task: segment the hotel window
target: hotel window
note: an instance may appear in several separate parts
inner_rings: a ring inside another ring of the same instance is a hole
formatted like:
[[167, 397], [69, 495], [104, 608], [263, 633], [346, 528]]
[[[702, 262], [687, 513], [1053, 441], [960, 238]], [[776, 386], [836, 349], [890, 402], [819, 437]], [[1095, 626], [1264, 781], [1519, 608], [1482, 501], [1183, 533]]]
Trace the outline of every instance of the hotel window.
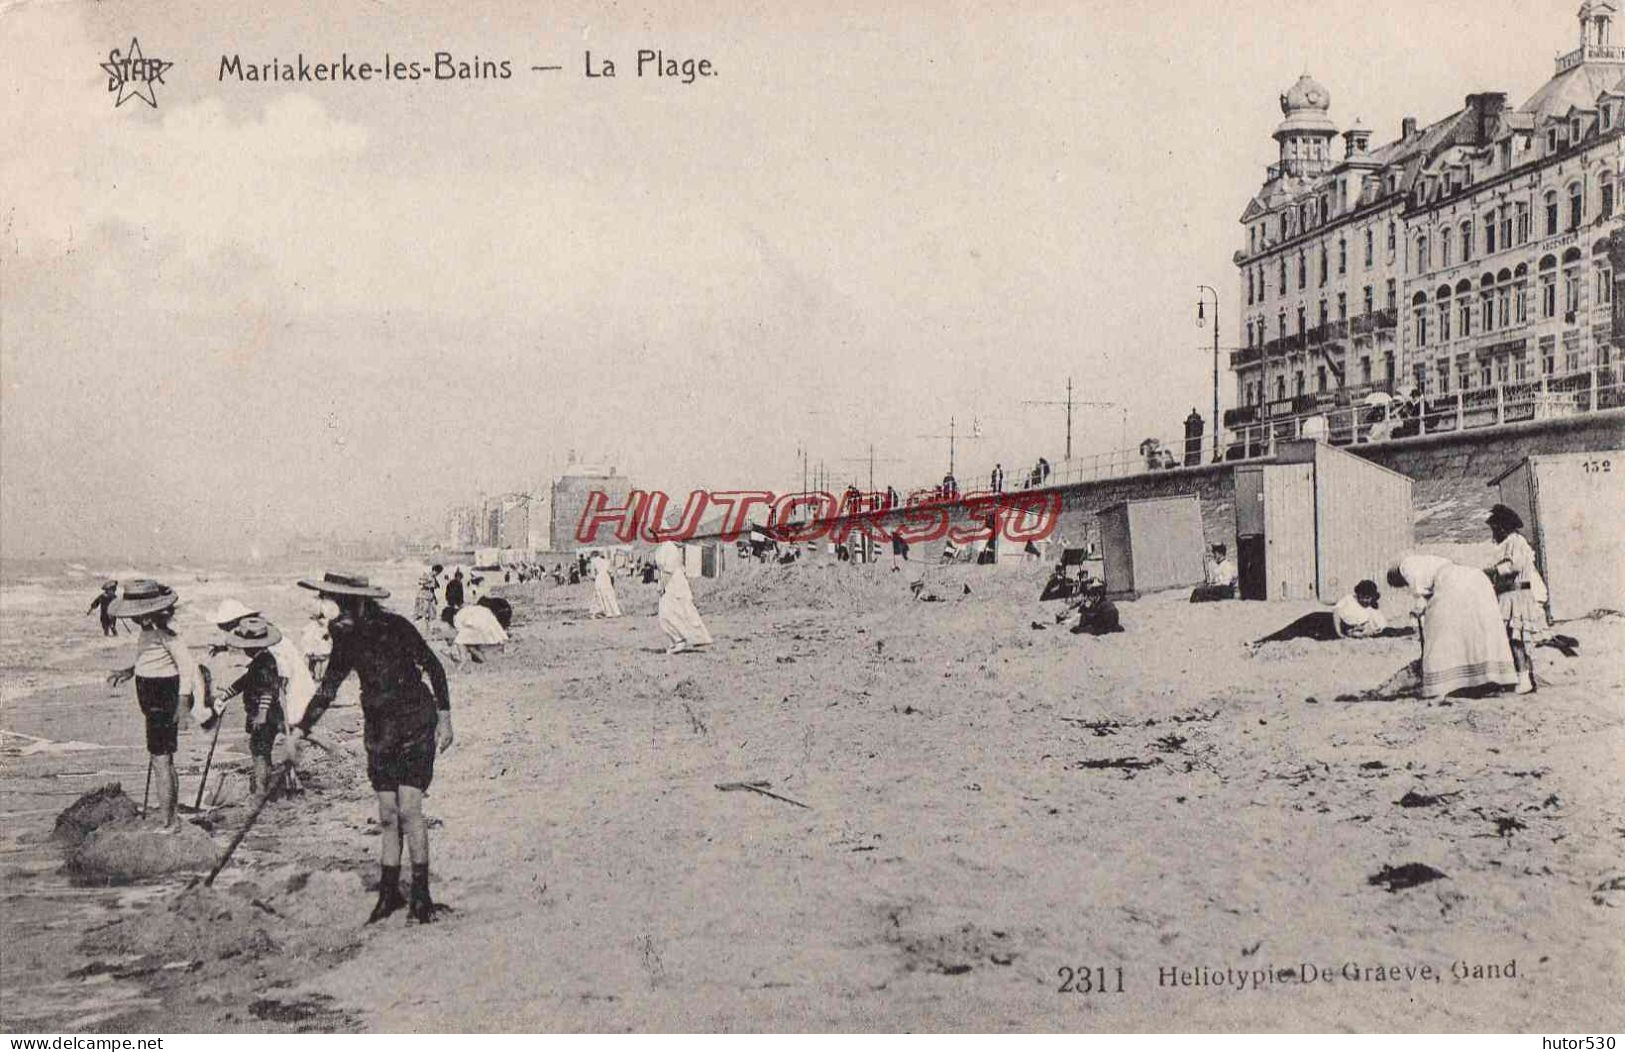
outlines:
[[1601, 218], [1607, 218], [1612, 216], [1614, 211], [1614, 203], [1615, 187], [1612, 179], [1605, 176], [1601, 184], [1599, 209]]
[[1329, 253], [1326, 245], [1322, 244], [1320, 248], [1319, 259], [1319, 283], [1322, 287], [1326, 284], [1329, 278]]
[[1501, 232], [1500, 241], [1503, 249], [1511, 248], [1513, 244], [1513, 221], [1511, 208], [1502, 205], [1501, 211]]
[[1386, 308], [1394, 311], [1397, 307], [1397, 284], [1395, 278], [1389, 278], [1386, 283]]
[[1306, 308], [1300, 305], [1297, 309], [1297, 334], [1301, 337], [1305, 335], [1306, 331]]
[[1338, 273], [1341, 275], [1346, 273], [1347, 269], [1347, 249], [1346, 238], [1340, 237], [1338, 244], [1339, 246], [1339, 254]]
[[1517, 242], [1521, 244], [1528, 242], [1531, 238], [1530, 207], [1528, 202], [1519, 201], [1516, 205], [1517, 235]]
[[1284, 255], [1278, 260], [1279, 268], [1279, 287], [1283, 295], [1287, 290], [1288, 286], [1287, 279], [1287, 263]]
[[1364, 232], [1364, 266], [1368, 268], [1372, 266], [1374, 262], [1374, 233], [1370, 227], [1367, 227]]
[[1388, 224], [1387, 233], [1387, 249], [1390, 261], [1392, 260], [1397, 250], [1397, 226], [1395, 220], [1390, 220]]
[[1425, 294], [1418, 293], [1413, 302], [1413, 320], [1416, 345], [1420, 347], [1426, 347], [1428, 343], [1428, 311]]
[[1472, 258], [1474, 250], [1474, 229], [1473, 222], [1469, 219], [1461, 224], [1460, 230], [1461, 236], [1461, 258], [1464, 263]]
[[1384, 359], [1384, 369], [1385, 383], [1392, 386], [1396, 379], [1396, 363], [1394, 354], [1391, 352], [1385, 352]]
[[1417, 263], [1418, 272], [1428, 270], [1430, 258], [1428, 248], [1428, 240], [1425, 234], [1418, 236], [1416, 256]]
[[1583, 184], [1577, 180], [1568, 187], [1569, 199], [1569, 226], [1571, 230], [1577, 229], [1582, 225], [1583, 215]]
[[1525, 358], [1520, 354], [1514, 363], [1514, 378], [1518, 381], [1525, 381], [1528, 377], [1527, 362]]
[[1457, 313], [1459, 337], [1466, 338], [1472, 335], [1473, 304], [1470, 288], [1465, 290], [1458, 290], [1458, 309]]
[[1372, 285], [1366, 285], [1363, 289], [1363, 297], [1364, 313], [1369, 314], [1373, 312], [1374, 308], [1374, 291]]
[[1496, 237], [1497, 233], [1495, 217], [1495, 212], [1486, 213], [1484, 218], [1485, 244], [1484, 250], [1487, 255], [1496, 253], [1497, 248]]
[[1452, 231], [1446, 227], [1441, 230], [1438, 241], [1440, 253], [1441, 267], [1448, 268], [1452, 265], [1453, 250]]
[[1578, 266], [1564, 268], [1564, 299], [1565, 319], [1572, 322], [1580, 307], [1580, 294], [1581, 284]]
[[1601, 108], [1601, 128], [1605, 131], [1610, 130], [1612, 126], [1612, 118], [1613, 110], [1612, 106], [1606, 105]]
[[1327, 390], [1327, 371], [1325, 365], [1317, 366], [1317, 393], [1325, 393]]
[[1300, 250], [1297, 260], [1298, 268], [1298, 288], [1301, 290], [1305, 288], [1307, 283], [1307, 258], [1305, 253]]
[[1441, 360], [1436, 364], [1437, 382], [1437, 393], [1442, 395], [1450, 392], [1450, 362]]
[[1542, 374], [1549, 376], [1555, 373], [1555, 346], [1542, 347], [1541, 368]]
[[1520, 324], [1528, 322], [1528, 286], [1525, 268], [1520, 264], [1514, 289], [1514, 298], [1515, 320]]
[[1285, 399], [1285, 379], [1283, 375], [1276, 378], [1276, 400], [1279, 401]]
[[1246, 323], [1246, 348], [1251, 349], [1254, 345], [1254, 324], [1250, 321]]
[[1346, 292], [1339, 292], [1337, 295], [1337, 317], [1340, 322], [1347, 320], [1347, 296]]
[[[1329, 321], [1328, 306], [1326, 299], [1322, 298], [1319, 302], [1319, 325], [1323, 330]], [[1321, 337], [1324, 338], [1324, 332]]]
[[1492, 364], [1487, 360], [1483, 360], [1480, 365], [1479, 378], [1480, 386], [1488, 388], [1493, 385], [1492, 372]]
[[1541, 319], [1549, 319], [1555, 317], [1557, 304], [1556, 291], [1556, 262], [1553, 257], [1547, 256], [1541, 260], [1539, 268], [1540, 312]]
[[1480, 312], [1483, 331], [1488, 332], [1493, 331], [1495, 327], [1495, 317], [1494, 292], [1493, 288], [1483, 288], [1480, 292]]
[[1596, 271], [1596, 301], [1599, 305], [1612, 303], [1612, 289], [1613, 277], [1611, 267], [1603, 266]]
[[1294, 395], [1301, 396], [1305, 393], [1306, 387], [1306, 378], [1304, 373], [1301, 369], [1294, 372]]
[[1255, 286], [1252, 273], [1249, 271], [1247, 275], [1247, 301], [1248, 305], [1252, 305], [1255, 301]]
[[1457, 380], [1458, 388], [1464, 391], [1471, 388], [1472, 374], [1466, 362], [1461, 362], [1457, 364]]
[[[1507, 277], [1503, 276], [1501, 280], [1496, 289], [1498, 323], [1501, 328], [1506, 328], [1513, 324], [1513, 318], [1511, 310], [1511, 286]], [[1507, 273], [1503, 271], [1503, 275]]]
[[1558, 148], [1558, 133], [1556, 128], [1552, 128], [1547, 131], [1546, 145], [1548, 153], [1555, 153]]
[[1286, 314], [1283, 308], [1278, 314], [1278, 336], [1284, 338], [1287, 334], [1287, 329]]
[[1546, 236], [1552, 236], [1558, 234], [1560, 220], [1558, 195], [1555, 190], [1550, 190], [1545, 194]]
[[1452, 337], [1451, 312], [1449, 300], [1444, 299], [1437, 303], [1438, 329], [1438, 337], [1441, 342], [1449, 342]]

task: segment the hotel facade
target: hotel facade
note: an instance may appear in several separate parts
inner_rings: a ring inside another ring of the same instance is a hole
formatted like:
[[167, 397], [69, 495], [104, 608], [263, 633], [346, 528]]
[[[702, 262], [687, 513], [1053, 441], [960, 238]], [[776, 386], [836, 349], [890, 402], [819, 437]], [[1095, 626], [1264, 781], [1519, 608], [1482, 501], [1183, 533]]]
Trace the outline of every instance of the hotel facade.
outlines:
[[1330, 118], [1331, 93], [1305, 73], [1280, 99], [1284, 119], [1274, 133], [1280, 155], [1242, 215], [1244, 245], [1234, 256], [1240, 277], [1239, 348], [1230, 354], [1236, 407], [1224, 415], [1228, 428], [1359, 404], [1376, 392], [1422, 395], [1432, 413], [1447, 401], [1458, 417], [1509, 419], [1533, 400], [1522, 395], [1537, 388], [1543, 397], [1569, 397], [1582, 409], [1617, 403], [1614, 310], [1616, 257], [1620, 257], [1620, 182], [1625, 155], [1625, 48], [1611, 44], [1612, 1], [1594, 0], [1579, 8], [1580, 47], [1558, 59], [1553, 79], [1515, 108], [1500, 91], [1469, 94], [1461, 110], [1425, 127], [1406, 117], [1396, 139], [1375, 148], [1360, 121], [1340, 133]]

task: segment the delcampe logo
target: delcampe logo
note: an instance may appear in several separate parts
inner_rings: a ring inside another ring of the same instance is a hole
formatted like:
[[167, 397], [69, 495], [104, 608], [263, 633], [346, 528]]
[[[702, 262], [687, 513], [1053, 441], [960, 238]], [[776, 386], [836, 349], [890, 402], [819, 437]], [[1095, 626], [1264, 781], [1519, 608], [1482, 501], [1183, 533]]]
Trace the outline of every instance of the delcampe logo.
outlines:
[[108, 75], [108, 93], [116, 92], [115, 109], [131, 98], [140, 98], [153, 108], [157, 106], [155, 86], [163, 82], [163, 74], [174, 64], [157, 58], [145, 58], [138, 40], [133, 37], [126, 52], [112, 49], [107, 62], [101, 63], [101, 67]]

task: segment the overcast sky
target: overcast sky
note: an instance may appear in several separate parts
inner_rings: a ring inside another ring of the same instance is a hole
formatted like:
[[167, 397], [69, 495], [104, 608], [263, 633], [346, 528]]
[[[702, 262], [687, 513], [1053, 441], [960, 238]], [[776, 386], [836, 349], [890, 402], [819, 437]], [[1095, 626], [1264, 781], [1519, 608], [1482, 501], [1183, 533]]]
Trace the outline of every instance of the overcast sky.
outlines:
[[[1070, 373], [1084, 398], [1126, 405], [1128, 439], [1177, 437], [1185, 413], [1211, 405], [1210, 331], [1195, 326], [1196, 285], [1223, 290], [1223, 344], [1237, 343], [1236, 222], [1274, 154], [1279, 95], [1306, 69], [1328, 87], [1339, 128], [1360, 116], [1385, 143], [1408, 114], [1435, 121], [1479, 89], [1527, 97], [1577, 39], [1573, 0], [1369, 0], [1362, 4], [1164, 3], [596, 5], [395, 2], [237, 5], [106, 1], [10, 4], [0, 15], [0, 207], [0, 554], [236, 556], [302, 531], [421, 530], [453, 500], [544, 484], [572, 448], [666, 490], [799, 486], [798, 443], [846, 482], [874, 443], [881, 483], [918, 484], [946, 469], [948, 418], [984, 437], [961, 445], [960, 477], [1061, 457], [1063, 414], [1021, 402], [1059, 398]], [[348, 84], [219, 82], [220, 60], [431, 58], [436, 50], [511, 62], [511, 80]], [[115, 109], [99, 64], [133, 37], [170, 67], [151, 107], [135, 99]], [[719, 76], [691, 85], [630, 75], [639, 47], [712, 60]], [[1081, 410], [1075, 443], [1082, 453], [1120, 445], [1121, 412]], [[617, 62], [617, 80], [582, 77], [584, 51]]]

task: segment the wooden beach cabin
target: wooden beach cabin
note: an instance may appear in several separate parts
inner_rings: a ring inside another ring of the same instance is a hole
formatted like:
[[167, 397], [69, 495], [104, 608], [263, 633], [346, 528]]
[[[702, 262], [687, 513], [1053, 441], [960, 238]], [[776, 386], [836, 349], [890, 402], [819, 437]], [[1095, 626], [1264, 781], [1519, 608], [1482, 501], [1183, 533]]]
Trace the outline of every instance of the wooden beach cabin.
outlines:
[[1552, 617], [1558, 621], [1587, 616], [1597, 610], [1625, 611], [1625, 505], [1625, 450], [1530, 456], [1489, 484], [1499, 487], [1500, 501], [1519, 513], [1549, 591]]
[[1235, 476], [1237, 547], [1240, 598], [1258, 600], [1311, 599], [1334, 603], [1364, 577], [1381, 582], [1388, 566], [1414, 544], [1412, 479], [1321, 442], [1304, 440], [1281, 443], [1274, 463], [1237, 466]]
[[1199, 498], [1194, 494], [1124, 502], [1104, 508], [1098, 513], [1105, 580], [1110, 595], [1125, 597], [1174, 588], [1188, 588], [1204, 582], [1204, 542]]

